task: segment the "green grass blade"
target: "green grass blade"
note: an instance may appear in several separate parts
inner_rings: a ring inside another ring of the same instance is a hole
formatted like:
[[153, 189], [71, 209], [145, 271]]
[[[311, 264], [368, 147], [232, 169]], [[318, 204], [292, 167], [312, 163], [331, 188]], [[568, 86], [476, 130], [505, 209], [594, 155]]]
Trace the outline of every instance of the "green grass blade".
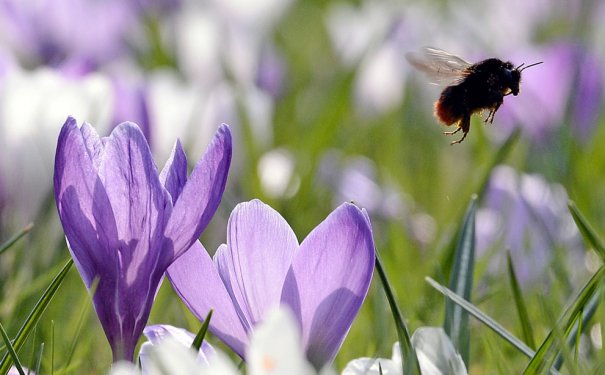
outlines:
[[513, 297], [521, 325], [524, 340], [528, 345], [530, 347], [535, 350], [536, 346], [532, 326], [530, 322], [526, 306], [516, 275], [510, 252], [507, 252], [507, 261], [510, 284], [513, 293]]
[[556, 357], [560, 351], [561, 347], [564, 343], [557, 339], [557, 331], [562, 333], [562, 340], [568, 338], [576, 321], [580, 318], [583, 310], [587, 307], [590, 300], [602, 290], [605, 279], [605, 266], [601, 266], [599, 269], [585, 285], [569, 307], [563, 314], [553, 329], [549, 333], [532, 359], [525, 368], [524, 373], [530, 375], [543, 373], [545, 369], [551, 368], [555, 361]]
[[[588, 327], [587, 323], [591, 320], [594, 315], [601, 300], [601, 295], [597, 292], [591, 299], [587, 305], [586, 309], [583, 312], [580, 327], [578, 324], [574, 325], [574, 326], [569, 336], [568, 345], [571, 346], [575, 346], [579, 345], [579, 340], [582, 329]], [[563, 362], [563, 357], [560, 353], [555, 361], [555, 368], [560, 369]]]
[[411, 342], [409, 331], [404, 321], [400, 310], [398, 306], [393, 292], [383, 267], [378, 253], [376, 253], [376, 258], [375, 262], [377, 271], [387, 298], [395, 323], [398, 337], [402, 354], [403, 374], [421, 374], [417, 356]]
[[33, 226], [33, 223], [31, 223], [26, 226], [20, 231], [14, 235], [8, 240], [1, 245], [0, 246], [0, 255], [12, 246], [20, 239], [23, 237], [32, 230]]
[[[1, 323], [0, 326], [0, 332], [5, 343], [8, 353], [7, 353], [13, 360], [15, 367], [19, 373], [21, 375], [25, 375], [21, 364], [17, 354], [12, 344], [11, 345], [11, 341], [3, 327]], [[5, 373], [7, 372], [3, 372], [1, 373]]]
[[[455, 253], [454, 266], [451, 275], [449, 286], [454, 292], [469, 301], [471, 296], [475, 258], [475, 218], [477, 197], [476, 195], [471, 198], [469, 206], [463, 220]], [[454, 346], [461, 355], [468, 368], [470, 352], [470, 335], [468, 323], [468, 314], [459, 306], [448, 300], [446, 304], [444, 327]]]
[[573, 218], [579, 230], [587, 245], [593, 248], [597, 252], [601, 259], [605, 261], [605, 245], [589, 223], [580, 212], [577, 207], [573, 201], [568, 201], [568, 207]]
[[440, 284], [431, 278], [429, 277], [424, 278], [430, 285], [466, 311], [488, 327], [497, 334], [515, 347], [523, 354], [529, 358], [534, 356], [534, 351], [522, 341], [509, 332], [502, 326], [478, 308], [446, 287]]
[[40, 349], [39, 349], [36, 361], [34, 373], [36, 374], [40, 374], [40, 371], [42, 359], [44, 351], [44, 343], [41, 343], [40, 345]]
[[[44, 312], [46, 308], [61, 285], [73, 263], [73, 259], [70, 259], [56, 276], [40, 298], [31, 312], [24, 322], [17, 334], [14, 340], [13, 345], [17, 353], [21, 348]], [[11, 362], [9, 356], [5, 355], [0, 363], [0, 374], [6, 373], [11, 366]]]
[[213, 313], [213, 312], [212, 308], [208, 313], [202, 325], [193, 342], [191, 346], [191, 348], [197, 352], [199, 351], [201, 347], [206, 334], [208, 330], [210, 321]]

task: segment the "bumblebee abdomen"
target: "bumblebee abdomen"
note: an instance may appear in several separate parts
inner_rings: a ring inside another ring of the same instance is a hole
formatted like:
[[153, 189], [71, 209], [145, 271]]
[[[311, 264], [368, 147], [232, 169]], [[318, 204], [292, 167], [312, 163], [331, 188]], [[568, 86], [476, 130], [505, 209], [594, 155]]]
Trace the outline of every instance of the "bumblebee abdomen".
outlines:
[[435, 115], [441, 122], [449, 126], [459, 121], [468, 111], [466, 103], [464, 90], [459, 86], [449, 86], [444, 89], [440, 96], [439, 100], [435, 104]]

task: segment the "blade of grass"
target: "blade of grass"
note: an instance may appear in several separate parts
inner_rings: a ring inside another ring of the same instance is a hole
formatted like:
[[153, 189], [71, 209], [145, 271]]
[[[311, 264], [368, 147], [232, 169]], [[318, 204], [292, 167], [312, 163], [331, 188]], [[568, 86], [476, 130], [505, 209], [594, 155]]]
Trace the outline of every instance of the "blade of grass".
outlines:
[[77, 345], [82, 332], [82, 329], [87, 320], [90, 315], [90, 310], [93, 304], [92, 301], [92, 297], [96, 291], [96, 289], [98, 286], [99, 279], [97, 278], [93, 279], [89, 293], [87, 293], [87, 297], [82, 300], [82, 304], [79, 309], [80, 312], [78, 320], [76, 324], [76, 329], [73, 335], [72, 341], [66, 358], [66, 362], [63, 366], [62, 370], [64, 371], [69, 368], [70, 368], [73, 357], [77, 348]]
[[7, 353], [13, 360], [15, 368], [16, 368], [20, 375], [25, 375], [25, 374], [15, 349], [11, 343], [11, 341], [3, 327], [1, 323], [0, 324], [0, 332], [5, 343], [8, 353]]
[[530, 322], [526, 306], [518, 281], [510, 253], [510, 251], [507, 251], [507, 261], [509, 277], [512, 293], [513, 291], [513, 297], [521, 325], [524, 340], [528, 345], [530, 347], [535, 350], [536, 346], [532, 326]]
[[556, 330], [562, 333], [562, 339], [568, 338], [577, 319], [581, 317], [582, 312], [587, 306], [590, 300], [603, 289], [603, 283], [605, 280], [605, 266], [601, 266], [599, 269], [584, 286], [570, 306], [562, 315], [555, 327], [549, 333], [534, 356], [525, 368], [524, 373], [530, 375], [543, 373], [545, 369], [552, 367], [562, 344], [560, 340], [556, 340]]
[[[580, 327], [576, 324], [573, 328], [569, 336], [568, 345], [574, 345], [578, 346], [581, 332], [583, 328], [588, 327], [587, 323], [591, 320], [594, 315], [601, 300], [601, 297], [598, 293], [591, 298], [586, 308], [583, 312]], [[563, 358], [562, 355], [558, 355], [555, 361], [555, 368], [560, 369], [563, 362]]]
[[23, 237], [32, 230], [33, 226], [34, 226], [33, 223], [30, 223], [9, 239], [1, 245], [0, 246], [0, 254], [1, 254], [12, 246], [20, 239]]
[[534, 351], [523, 342], [490, 317], [475, 306], [446, 287], [429, 277], [424, 278], [430, 285], [456, 304], [464, 309], [473, 316], [515, 347], [523, 354], [529, 358], [534, 356]]
[[400, 342], [403, 370], [403, 375], [416, 374], [420, 375], [420, 369], [417, 357], [410, 338], [409, 331], [405, 323], [391, 287], [383, 267], [378, 253], [377, 252], [375, 262], [377, 271], [387, 298], [395, 322], [398, 338]]
[[[464, 218], [456, 249], [454, 265], [451, 275], [449, 286], [455, 293], [470, 301], [475, 261], [475, 219], [477, 196], [473, 195]], [[452, 341], [454, 346], [460, 354], [464, 362], [469, 366], [470, 346], [470, 336], [468, 324], [468, 314], [459, 306], [448, 300], [445, 307], [444, 329]]]
[[199, 351], [201, 347], [206, 334], [209, 327], [209, 325], [213, 312], [212, 308], [210, 309], [202, 325], [193, 342], [191, 346], [191, 348], [197, 352]]
[[578, 209], [574, 202], [570, 200], [568, 203], [568, 207], [571, 214], [583, 238], [587, 245], [593, 248], [599, 255], [604, 262], [605, 260], [605, 245], [598, 235], [591, 226]]
[[[40, 298], [31, 312], [22, 325], [15, 338], [13, 344], [16, 351], [19, 351], [24, 344], [29, 335], [39, 320], [55, 294], [57, 292], [73, 263], [73, 259], [70, 259], [56, 276]], [[6, 373], [10, 367], [11, 363], [9, 356], [5, 355], [0, 363], [0, 374]]]
[[44, 351], [44, 343], [40, 343], [40, 348], [38, 352], [35, 368], [34, 373], [36, 374], [40, 374], [40, 371], [42, 359]]

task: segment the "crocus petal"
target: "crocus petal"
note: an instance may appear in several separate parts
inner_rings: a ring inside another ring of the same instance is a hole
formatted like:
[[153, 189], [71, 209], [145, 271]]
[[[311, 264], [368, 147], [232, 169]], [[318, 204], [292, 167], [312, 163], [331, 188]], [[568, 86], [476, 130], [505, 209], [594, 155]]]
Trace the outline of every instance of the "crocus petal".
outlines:
[[227, 251], [219, 253], [214, 257], [220, 259], [219, 271], [226, 286], [230, 287], [230, 295], [241, 309], [248, 326], [253, 326], [263, 318], [267, 310], [280, 304], [280, 298], [282, 287], [290, 266], [292, 258], [298, 246], [298, 242], [294, 233], [286, 221], [275, 210], [258, 200], [254, 200], [238, 205], [233, 211], [229, 219], [228, 232]]
[[220, 202], [226, 183], [227, 175], [231, 160], [232, 148], [231, 132], [226, 124], [221, 125], [202, 158], [197, 164], [174, 205], [174, 210], [166, 229], [166, 237], [172, 241], [175, 259], [190, 247], [197, 239], [208, 224], [215, 212]]
[[422, 374], [436, 375], [449, 374], [459, 375], [468, 373], [461, 357], [456, 351], [452, 343], [444, 330], [440, 327], [421, 327], [416, 330], [413, 335], [411, 341], [417, 355]]
[[164, 167], [160, 173], [160, 180], [162, 184], [171, 195], [173, 204], [176, 201], [182, 190], [187, 180], [187, 159], [181, 143], [177, 140], [169, 157]]
[[100, 281], [93, 299], [97, 313], [103, 325], [114, 350], [122, 344], [128, 360], [132, 359], [134, 348], [148, 318], [152, 302], [160, 280], [165, 269], [164, 265], [172, 255], [161, 246], [164, 241], [163, 232], [171, 212], [172, 205], [169, 195], [162, 187], [147, 143], [138, 126], [130, 123], [124, 123], [116, 127], [108, 138], [104, 139], [105, 149], [99, 171], [99, 177], [105, 189], [116, 222], [117, 238], [110, 248], [117, 253], [117, 262], [113, 265], [116, 269], [98, 274]]
[[175, 290], [182, 300], [198, 319], [204, 320], [210, 310], [214, 310], [210, 325], [210, 331], [232, 348], [238, 354], [243, 357], [245, 345], [248, 341], [246, 332], [239, 318], [232, 300], [223, 284], [212, 260], [203, 246], [198, 240], [195, 244], [169, 267], [167, 273], [169, 279]]
[[353, 204], [346, 203], [340, 206], [309, 234], [302, 244], [292, 263], [292, 268], [286, 280], [281, 300], [290, 306], [297, 316], [301, 325], [308, 359], [318, 368], [331, 361], [340, 347], [367, 293], [371, 280], [374, 264], [374, 246], [370, 227], [362, 211]]
[[[98, 178], [95, 167], [85, 141], [93, 137], [84, 137], [74, 118], [69, 117], [63, 126], [59, 136], [55, 162], [54, 185], [55, 197], [59, 214], [66, 236], [69, 240], [69, 247], [75, 262], [86, 286], [90, 288], [99, 268], [108, 263], [115, 264], [116, 253], [107, 246], [117, 237], [113, 215], [110, 209], [105, 190]], [[91, 142], [101, 147], [97, 136], [97, 142]]]

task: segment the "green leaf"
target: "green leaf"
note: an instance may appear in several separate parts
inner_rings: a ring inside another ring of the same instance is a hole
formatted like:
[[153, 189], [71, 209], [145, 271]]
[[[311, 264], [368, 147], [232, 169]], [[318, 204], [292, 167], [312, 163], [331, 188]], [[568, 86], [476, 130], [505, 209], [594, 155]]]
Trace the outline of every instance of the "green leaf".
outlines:
[[[464, 217], [456, 249], [454, 261], [454, 267], [452, 271], [449, 285], [451, 290], [465, 299], [469, 301], [471, 296], [475, 258], [475, 218], [477, 197], [475, 194], [471, 199], [470, 204]], [[451, 340], [454, 346], [461, 355], [463, 360], [468, 366], [470, 353], [470, 336], [468, 324], [468, 315], [462, 308], [450, 301], [446, 301], [444, 328]]]
[[40, 343], [40, 348], [37, 355], [37, 359], [36, 361], [34, 373], [36, 374], [40, 374], [40, 371], [42, 359], [44, 351], [44, 343]]
[[[21, 348], [37, 323], [55, 294], [61, 285], [73, 263], [73, 259], [69, 259], [42, 295], [29, 315], [24, 322], [17, 334], [13, 342], [14, 349], [18, 352]], [[11, 365], [9, 354], [5, 355], [0, 363], [0, 374], [7, 373]]]
[[0, 254], [1, 254], [12, 246], [20, 239], [32, 230], [33, 226], [33, 223], [31, 223], [26, 226], [20, 231], [16, 234], [14, 235], [8, 240], [1, 245], [0, 246]]
[[6, 346], [8, 352], [7, 354], [12, 358], [16, 368], [20, 375], [24, 375], [24, 371], [21, 364], [17, 354], [12, 344], [11, 345], [11, 341], [3, 327], [1, 323], [0, 325], [0, 332], [2, 336]]
[[395, 323], [398, 337], [400, 344], [402, 358], [403, 372], [404, 375], [413, 374], [421, 374], [417, 357], [410, 338], [409, 331], [405, 323], [391, 287], [383, 267], [378, 253], [376, 253], [376, 258], [375, 260], [376, 268], [383, 286]]
[[522, 353], [529, 358], [533, 357], [534, 351], [523, 342], [490, 317], [475, 306], [446, 287], [440, 284], [431, 278], [426, 276], [425, 280], [432, 286], [448, 298], [484, 324], [501, 337], [510, 343]]
[[568, 207], [577, 226], [585, 241], [588, 246], [593, 248], [596, 251], [603, 261], [605, 261], [605, 245], [598, 235], [580, 212], [577, 207], [573, 201], [568, 201]]
[[[550, 332], [542, 344], [525, 369], [524, 374], [530, 375], [543, 373], [547, 369], [552, 367], [561, 348], [565, 343], [561, 341], [569, 337], [575, 324], [581, 317], [582, 311], [586, 308], [593, 297], [600, 294], [605, 278], [605, 266], [601, 266], [599, 269], [585, 285], [568, 309], [562, 314], [555, 327]], [[559, 339], [557, 336], [556, 332], [561, 332], [563, 336]]]
[[209, 325], [213, 312], [212, 308], [208, 313], [202, 325], [193, 342], [191, 346], [191, 348], [197, 352], [199, 351], [201, 347], [206, 334], [209, 327]]
[[[569, 336], [568, 342], [568, 346], [579, 345], [579, 340], [582, 329], [588, 327], [587, 323], [591, 320], [594, 315], [601, 300], [600, 294], [595, 294], [588, 303], [586, 308], [584, 309], [580, 323], [581, 325], [575, 324]], [[563, 362], [563, 355], [558, 355], [555, 361], [555, 368], [560, 369]]]
[[536, 346], [534, 339], [534, 335], [531, 323], [530, 322], [529, 317], [524, 299], [517, 279], [513, 263], [511, 257], [510, 252], [507, 252], [507, 259], [509, 278], [517, 311], [521, 325], [524, 340], [531, 348], [535, 350]]

